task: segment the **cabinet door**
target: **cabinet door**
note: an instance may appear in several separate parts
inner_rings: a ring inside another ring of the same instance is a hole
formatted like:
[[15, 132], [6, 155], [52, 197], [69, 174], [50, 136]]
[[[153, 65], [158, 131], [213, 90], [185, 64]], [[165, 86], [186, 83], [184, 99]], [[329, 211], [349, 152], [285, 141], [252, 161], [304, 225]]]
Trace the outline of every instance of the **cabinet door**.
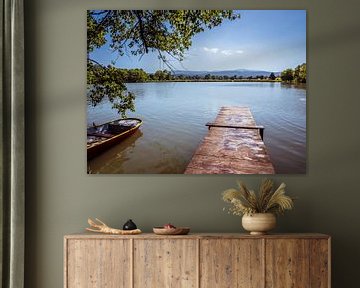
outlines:
[[266, 239], [266, 288], [286, 288], [290, 287], [295, 288], [299, 288], [310, 287], [310, 242], [312, 240], [304, 239]]
[[67, 239], [66, 257], [67, 261], [66, 265], [65, 286], [67, 288], [127, 288], [131, 287], [131, 249], [130, 240], [88, 239]]
[[331, 280], [330, 277], [331, 266], [330, 259], [330, 240], [326, 239], [311, 239], [310, 242], [310, 288], [326, 288], [330, 287]]
[[200, 287], [205, 288], [211, 287], [214, 288], [258, 288], [263, 287], [264, 283], [263, 242], [259, 239], [204, 239], [200, 241]]
[[182, 288], [188, 288], [197, 287], [197, 277], [198, 273], [197, 264], [197, 245], [198, 241], [194, 239], [136, 239], [134, 242], [134, 288], [173, 288], [177, 287]]

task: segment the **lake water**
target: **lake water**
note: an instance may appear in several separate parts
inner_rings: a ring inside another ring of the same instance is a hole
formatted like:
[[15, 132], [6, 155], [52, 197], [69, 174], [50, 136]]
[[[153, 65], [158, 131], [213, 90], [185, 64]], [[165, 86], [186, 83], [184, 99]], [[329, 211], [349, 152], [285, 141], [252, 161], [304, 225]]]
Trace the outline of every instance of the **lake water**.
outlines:
[[[205, 124], [214, 120], [221, 106], [248, 106], [253, 113], [256, 123], [265, 126], [264, 141], [277, 174], [297, 174], [306, 173], [306, 87], [279, 83], [259, 82], [166, 82], [164, 83], [135, 83], [127, 84], [128, 90], [136, 94], [136, 113], [129, 113], [128, 117], [134, 117], [141, 118], [144, 122], [136, 134], [99, 156], [88, 162], [88, 168], [94, 173], [116, 174], [121, 173], [167, 173], [172, 174], [183, 173], [197, 147], [208, 131]], [[118, 118], [118, 114], [107, 100], [103, 100], [97, 107], [88, 106], [88, 126], [93, 123], [100, 124]]]

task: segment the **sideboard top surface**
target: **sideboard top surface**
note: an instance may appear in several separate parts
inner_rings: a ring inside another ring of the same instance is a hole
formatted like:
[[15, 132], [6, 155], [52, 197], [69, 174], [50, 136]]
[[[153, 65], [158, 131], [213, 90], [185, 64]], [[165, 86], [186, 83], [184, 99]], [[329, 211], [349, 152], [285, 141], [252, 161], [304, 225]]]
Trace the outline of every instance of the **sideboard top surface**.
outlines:
[[136, 235], [115, 235], [96, 233], [91, 233], [86, 232], [82, 233], [78, 233], [66, 235], [63, 237], [66, 239], [165, 239], [180, 239], [209, 239], [213, 238], [220, 239], [328, 239], [331, 237], [328, 235], [317, 233], [293, 233], [279, 234], [253, 235], [248, 234], [244, 233], [190, 233], [187, 235], [157, 235], [153, 233], [144, 233]]

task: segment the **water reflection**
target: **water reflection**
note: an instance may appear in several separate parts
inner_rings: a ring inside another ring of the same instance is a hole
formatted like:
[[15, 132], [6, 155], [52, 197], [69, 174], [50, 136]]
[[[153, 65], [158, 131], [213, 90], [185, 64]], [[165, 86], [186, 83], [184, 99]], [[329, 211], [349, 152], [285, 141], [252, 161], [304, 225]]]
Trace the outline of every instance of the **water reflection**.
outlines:
[[92, 173], [109, 173], [111, 170], [114, 173], [124, 173], [121, 163], [130, 159], [132, 149], [134, 149], [136, 145], [136, 140], [142, 137], [143, 135], [140, 127], [134, 134], [127, 138], [119, 144], [112, 147], [92, 160], [88, 162], [88, 170]]

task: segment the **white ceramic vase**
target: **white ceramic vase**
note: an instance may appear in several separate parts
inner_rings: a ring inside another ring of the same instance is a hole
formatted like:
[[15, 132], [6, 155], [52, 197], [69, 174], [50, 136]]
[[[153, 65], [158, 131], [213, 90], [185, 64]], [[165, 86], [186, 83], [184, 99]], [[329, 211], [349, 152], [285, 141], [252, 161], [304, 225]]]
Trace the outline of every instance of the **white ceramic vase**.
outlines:
[[256, 214], [248, 215], [243, 215], [242, 220], [242, 225], [245, 230], [249, 231], [251, 235], [262, 235], [275, 228], [276, 224], [276, 218], [274, 214], [270, 213], [254, 213]]

